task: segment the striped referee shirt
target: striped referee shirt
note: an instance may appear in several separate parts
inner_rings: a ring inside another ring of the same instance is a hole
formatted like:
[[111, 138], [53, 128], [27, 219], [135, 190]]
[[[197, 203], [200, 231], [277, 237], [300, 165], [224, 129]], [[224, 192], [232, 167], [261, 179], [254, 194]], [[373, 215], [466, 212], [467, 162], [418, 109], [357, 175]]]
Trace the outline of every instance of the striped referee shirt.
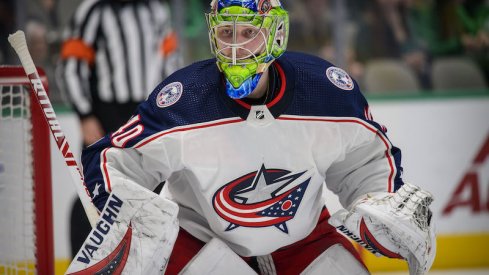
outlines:
[[64, 86], [70, 100], [76, 112], [82, 118], [92, 114], [93, 101], [97, 100], [103, 103], [117, 103], [142, 102], [157, 84], [180, 66], [181, 58], [177, 51], [177, 38], [170, 25], [169, 7], [156, 0], [84, 0], [75, 12], [68, 28], [64, 34], [64, 40], [61, 52], [63, 80]]

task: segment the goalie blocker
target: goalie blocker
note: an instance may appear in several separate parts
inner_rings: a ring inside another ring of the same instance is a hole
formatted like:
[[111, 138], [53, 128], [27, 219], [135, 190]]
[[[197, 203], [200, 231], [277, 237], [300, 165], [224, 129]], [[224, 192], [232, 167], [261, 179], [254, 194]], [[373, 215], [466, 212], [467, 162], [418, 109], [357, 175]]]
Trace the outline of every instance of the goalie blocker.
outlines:
[[79, 251], [68, 268], [67, 274], [164, 274], [179, 228], [177, 217], [178, 205], [138, 185], [128, 183], [118, 185], [112, 192], [98, 220]]

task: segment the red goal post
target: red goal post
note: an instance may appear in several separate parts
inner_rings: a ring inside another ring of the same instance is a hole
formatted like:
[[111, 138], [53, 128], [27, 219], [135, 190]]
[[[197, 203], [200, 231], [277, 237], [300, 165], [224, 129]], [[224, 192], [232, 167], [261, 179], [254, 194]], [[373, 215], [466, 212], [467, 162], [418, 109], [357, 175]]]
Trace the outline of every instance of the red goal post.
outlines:
[[[0, 111], [0, 211], [2, 219], [0, 226], [0, 240], [2, 247], [0, 254], [0, 274], [54, 274], [54, 250], [53, 227], [50, 146], [49, 129], [44, 119], [42, 111], [36, 100], [22, 66], [0, 66]], [[47, 77], [41, 68], [37, 68], [47, 90]]]

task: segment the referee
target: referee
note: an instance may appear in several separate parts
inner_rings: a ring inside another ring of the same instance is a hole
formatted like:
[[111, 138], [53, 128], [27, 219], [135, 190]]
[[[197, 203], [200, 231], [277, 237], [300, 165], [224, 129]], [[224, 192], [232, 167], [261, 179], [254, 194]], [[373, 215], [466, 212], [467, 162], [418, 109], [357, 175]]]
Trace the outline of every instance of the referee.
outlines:
[[157, 0], [85, 0], [79, 6], [72, 17], [70, 25], [64, 34], [64, 40], [61, 52], [63, 86], [73, 107], [80, 119], [84, 145], [88, 145], [120, 127], [127, 121], [138, 104], [143, 101], [156, 85], [180, 66], [181, 58], [177, 51], [177, 38], [170, 25], [169, 7]]
[[[136, 108], [163, 79], [181, 66], [182, 60], [177, 50], [178, 46], [176, 35], [173, 31], [170, 22], [170, 8], [158, 0], [84, 0], [78, 7], [72, 17], [69, 25], [63, 35], [64, 40], [61, 51], [61, 62], [59, 70], [63, 88], [80, 121], [83, 145], [87, 146], [102, 138], [105, 134], [115, 131], [128, 120]], [[70, 235], [72, 256], [75, 256], [91, 229], [80, 202], [77, 198], [72, 210], [70, 223], [71, 229]]]

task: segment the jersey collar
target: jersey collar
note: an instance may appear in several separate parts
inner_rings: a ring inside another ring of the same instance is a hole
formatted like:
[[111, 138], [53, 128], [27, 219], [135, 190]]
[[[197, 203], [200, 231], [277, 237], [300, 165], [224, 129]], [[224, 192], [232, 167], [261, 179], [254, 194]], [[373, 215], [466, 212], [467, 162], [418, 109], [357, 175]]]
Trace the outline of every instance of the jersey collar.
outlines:
[[[273, 100], [266, 104], [266, 106], [270, 111], [271, 114], [276, 118], [282, 114], [289, 105], [293, 97], [294, 89], [294, 81], [295, 77], [294, 72], [290, 67], [289, 64], [278, 59], [272, 65], [277, 70], [280, 83], [280, 87], [279, 91], [275, 91]], [[248, 116], [252, 106], [242, 100], [230, 98], [225, 92], [224, 77], [221, 86], [220, 85], [219, 93], [225, 104], [236, 114], [245, 120]]]

